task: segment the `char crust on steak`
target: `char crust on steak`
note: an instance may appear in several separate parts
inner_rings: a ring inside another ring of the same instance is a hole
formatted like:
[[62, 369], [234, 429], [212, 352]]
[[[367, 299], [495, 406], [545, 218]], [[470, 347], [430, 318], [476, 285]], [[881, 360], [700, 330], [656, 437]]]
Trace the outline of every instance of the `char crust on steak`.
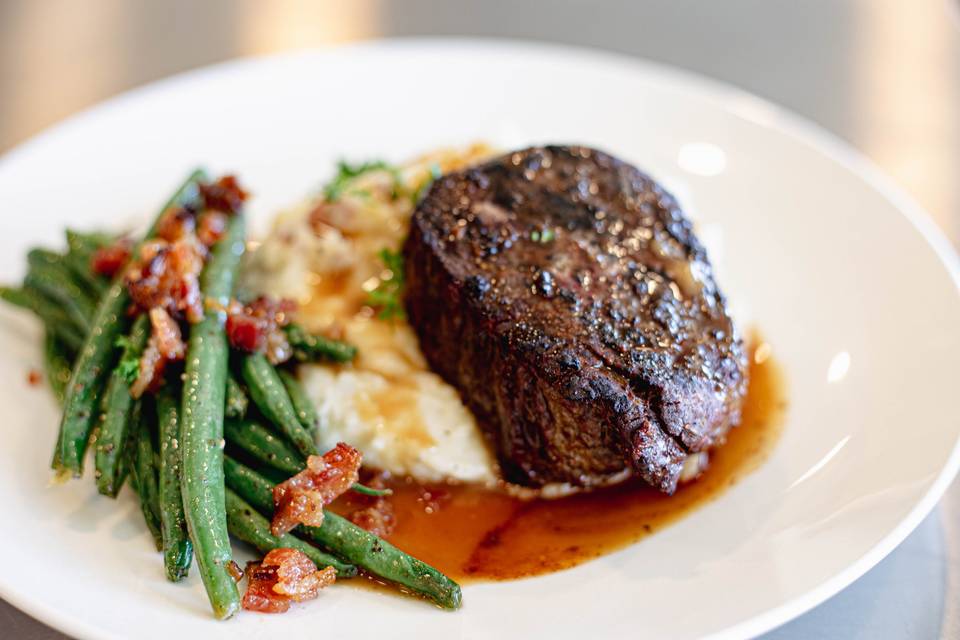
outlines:
[[405, 246], [406, 308], [429, 365], [458, 390], [494, 445], [506, 481], [534, 487], [557, 482], [589, 487], [612, 480], [630, 469], [663, 492], [674, 492], [685, 459], [722, 442], [727, 430], [738, 422], [746, 385], [746, 356], [703, 248], [674, 198], [647, 175], [610, 155], [585, 147], [548, 146], [527, 149], [439, 178], [417, 206]]

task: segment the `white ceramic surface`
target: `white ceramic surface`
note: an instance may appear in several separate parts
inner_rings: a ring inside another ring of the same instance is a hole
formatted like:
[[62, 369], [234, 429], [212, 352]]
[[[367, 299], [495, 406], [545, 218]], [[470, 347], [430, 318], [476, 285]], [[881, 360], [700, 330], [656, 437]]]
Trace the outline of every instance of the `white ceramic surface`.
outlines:
[[47, 468], [58, 417], [49, 393], [26, 384], [26, 372], [40, 363], [39, 332], [31, 317], [0, 309], [0, 339], [4, 446], [0, 450], [0, 544], [5, 551], [0, 576], [0, 596], [62, 630], [82, 638], [259, 637], [441, 638], [740, 637], [760, 633], [812, 607], [854, 580], [898, 544], [932, 507], [957, 470], [960, 418], [955, 410], [955, 363], [960, 361], [960, 265], [926, 216], [857, 155], [814, 127], [749, 95], [661, 67], [596, 52], [503, 42], [406, 40], [237, 62], [177, 77], [120, 97], [64, 123], [0, 159], [0, 281], [22, 276], [24, 252], [33, 244], [58, 242], [61, 228], [144, 222], [176, 182], [195, 164], [238, 172], [255, 193], [253, 212], [261, 230], [272, 212], [320, 185], [338, 156], [401, 158], [440, 145], [486, 139], [506, 147], [535, 142], [575, 142], [599, 146], [638, 164], [675, 190], [683, 203], [723, 234], [721, 284], [762, 330], [787, 374], [789, 410], [783, 438], [767, 463], [716, 501], [633, 547], [562, 573], [516, 582], [467, 586], [463, 611], [447, 614], [412, 600], [351, 588], [331, 589], [314, 602], [279, 617], [246, 614], [226, 623], [213, 622], [198, 578], [176, 585], [167, 583], [129, 494], [115, 502], [97, 496], [89, 480], [51, 489]]

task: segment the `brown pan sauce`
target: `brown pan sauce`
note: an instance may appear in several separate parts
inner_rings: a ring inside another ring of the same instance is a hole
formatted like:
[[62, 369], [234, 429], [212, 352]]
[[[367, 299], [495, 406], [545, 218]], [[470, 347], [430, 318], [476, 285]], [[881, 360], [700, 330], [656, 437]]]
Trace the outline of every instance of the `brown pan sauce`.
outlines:
[[[522, 500], [498, 491], [466, 485], [424, 485], [409, 481], [393, 481], [391, 503], [398, 523], [388, 541], [462, 582], [513, 579], [566, 569], [638, 541], [663, 528], [715, 498], [762, 463], [777, 442], [785, 409], [780, 373], [765, 343], [751, 350], [750, 384], [740, 426], [732, 430], [723, 446], [711, 452], [709, 468], [696, 480], [681, 486], [673, 496], [664, 495], [634, 479], [617, 486], [557, 499]], [[334, 504], [335, 511], [350, 507]]]

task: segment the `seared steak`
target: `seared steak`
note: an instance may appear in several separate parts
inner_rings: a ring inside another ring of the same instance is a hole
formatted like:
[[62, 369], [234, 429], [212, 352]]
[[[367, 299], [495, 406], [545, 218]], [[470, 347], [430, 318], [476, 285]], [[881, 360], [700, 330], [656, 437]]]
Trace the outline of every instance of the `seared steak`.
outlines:
[[534, 487], [556, 482], [592, 487], [631, 469], [662, 492], [673, 492], [687, 456], [721, 443], [728, 429], [738, 422], [746, 385], [746, 357], [703, 248], [674, 198], [648, 176], [614, 157], [586, 147], [530, 148], [438, 179], [417, 207], [405, 247], [406, 307], [430, 366], [457, 389], [492, 440], [506, 480]]

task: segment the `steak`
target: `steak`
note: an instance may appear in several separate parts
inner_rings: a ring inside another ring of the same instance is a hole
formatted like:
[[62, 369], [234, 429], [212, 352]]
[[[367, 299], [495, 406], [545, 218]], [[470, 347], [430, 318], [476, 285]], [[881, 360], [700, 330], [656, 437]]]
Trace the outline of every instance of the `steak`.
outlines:
[[505, 480], [534, 488], [557, 482], [590, 488], [635, 473], [662, 492], [673, 493], [687, 458], [722, 442], [729, 428], [738, 422], [746, 387], [746, 356], [705, 252], [675, 199], [645, 173], [607, 154], [585, 147], [550, 146], [525, 149], [437, 179], [416, 208], [405, 245], [406, 309], [430, 367], [457, 389], [494, 445]]

